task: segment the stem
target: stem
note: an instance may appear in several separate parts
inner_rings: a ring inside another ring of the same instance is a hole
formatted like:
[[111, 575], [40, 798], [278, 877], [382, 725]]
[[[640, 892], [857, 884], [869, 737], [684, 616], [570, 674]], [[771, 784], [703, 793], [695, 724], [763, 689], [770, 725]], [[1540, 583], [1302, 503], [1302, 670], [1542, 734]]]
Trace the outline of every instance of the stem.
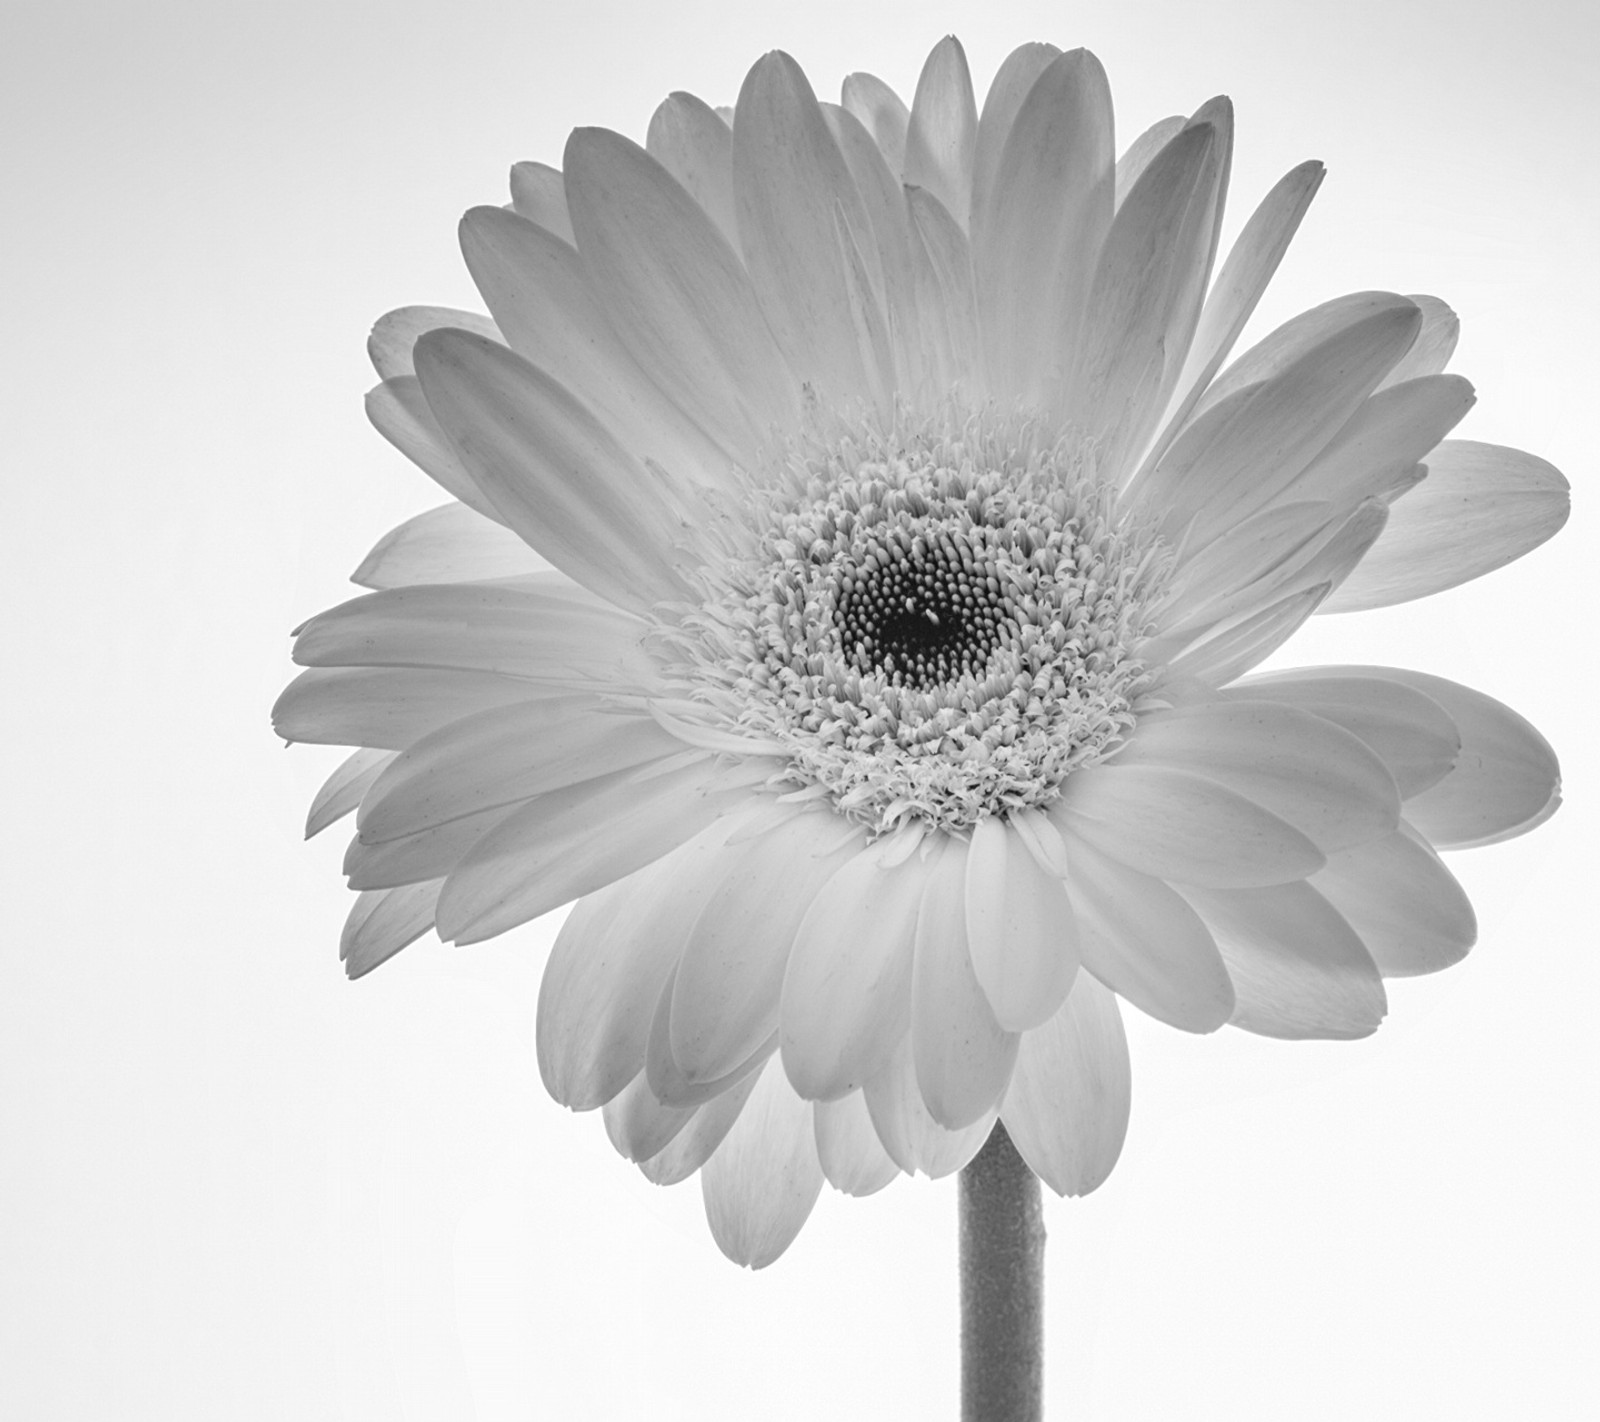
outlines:
[[982, 1150], [959, 1174], [959, 1261], [961, 1291], [962, 1422], [1039, 1422], [1042, 1417], [1043, 1267], [1045, 1238], [1039, 1182], [1020, 1157], [1003, 1126], [997, 1122]]

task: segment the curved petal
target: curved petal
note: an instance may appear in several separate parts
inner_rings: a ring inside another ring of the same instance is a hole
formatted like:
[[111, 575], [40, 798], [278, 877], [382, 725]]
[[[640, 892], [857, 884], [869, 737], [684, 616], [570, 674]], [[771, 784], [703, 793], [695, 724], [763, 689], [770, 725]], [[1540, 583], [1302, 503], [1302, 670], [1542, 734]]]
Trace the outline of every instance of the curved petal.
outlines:
[[1443, 443], [1426, 456], [1428, 477], [1395, 502], [1384, 534], [1353, 574], [1321, 608], [1329, 612], [1366, 610], [1424, 597], [1480, 577], [1519, 558], [1552, 537], [1565, 523], [1570, 510], [1569, 487], [1564, 477], [1546, 461], [1512, 448], [1454, 439]]
[[625, 1159], [637, 1163], [651, 1159], [664, 1151], [695, 1118], [701, 1107], [668, 1105], [660, 1101], [652, 1094], [644, 1072], [639, 1072], [623, 1090], [604, 1103], [602, 1117], [609, 1138], [613, 1146]]
[[393, 956], [433, 926], [435, 906], [443, 879], [433, 879], [396, 888], [361, 892], [350, 912], [341, 935], [340, 954], [348, 977], [354, 981]]
[[1082, 49], [1059, 55], [1046, 66], [1021, 102], [1003, 147], [986, 203], [973, 209], [972, 242], [980, 325], [990, 386], [998, 396], [1037, 402], [1064, 365], [1069, 343], [1081, 329], [1092, 273], [1112, 218], [1114, 187], [1113, 121], [1110, 91], [1103, 68], [1093, 55]]
[[685, 588], [674, 567], [673, 545], [682, 536], [679, 520], [660, 485], [580, 400], [553, 378], [506, 348], [461, 331], [439, 330], [420, 338], [415, 349], [418, 376], [432, 412], [475, 482], [519, 536], [580, 583], [619, 606], [642, 607], [683, 595]]
[[353, 752], [330, 775], [315, 795], [307, 816], [305, 836], [308, 840], [356, 808], [366, 791], [393, 757], [393, 753], [380, 749], [364, 747]]
[[720, 1145], [734, 1125], [759, 1080], [759, 1073], [751, 1072], [736, 1084], [710, 1101], [692, 1109], [691, 1119], [675, 1134], [670, 1142], [654, 1155], [638, 1162], [641, 1172], [656, 1185], [669, 1185], [681, 1182], [700, 1169]]
[[824, 1180], [815, 1144], [811, 1105], [795, 1095], [776, 1057], [767, 1064], [734, 1125], [701, 1170], [704, 1205], [712, 1234], [724, 1254], [733, 1262], [756, 1270], [775, 1261], [794, 1239], [812, 1210]]
[[874, 138], [898, 184], [905, 166], [910, 114], [904, 102], [884, 81], [869, 73], [856, 72], [844, 77], [841, 90], [841, 106], [856, 117]]
[[1408, 298], [1423, 312], [1423, 325], [1413, 346], [1379, 386], [1380, 391], [1390, 386], [1444, 371], [1455, 349], [1459, 336], [1460, 322], [1455, 312], [1439, 298], [1424, 294], [1408, 294]]
[[1083, 966], [1107, 987], [1157, 1019], [1191, 1032], [1211, 1032], [1229, 1020], [1236, 1004], [1231, 980], [1210, 932], [1186, 901], [1162, 880], [1137, 872], [1097, 852], [1077, 836], [1064, 836], [1068, 865], [1067, 887], [1078, 919]]
[[1331, 856], [1328, 865], [1309, 881], [1356, 930], [1383, 976], [1408, 976], [1438, 971], [1461, 960], [1476, 941], [1476, 919], [1467, 895], [1434, 851], [1404, 824], [1389, 838]]
[[863, 320], [872, 317], [850, 267], [847, 241], [864, 244], [871, 229], [863, 203], [803, 72], [790, 56], [774, 50], [753, 65], [740, 92], [733, 135], [734, 194], [741, 248], [762, 308], [794, 373], [835, 401], [892, 387], [892, 373], [882, 370]]
[[514, 164], [510, 173], [510, 188], [513, 209], [517, 215], [537, 224], [570, 245], [577, 245], [566, 200], [564, 177], [560, 171], [540, 162], [525, 161]]
[[1281, 818], [1206, 777], [1157, 766], [1117, 766], [1113, 763], [1076, 771], [1065, 782], [1062, 796], [1048, 812], [1065, 834], [1075, 835], [1106, 855], [1152, 877], [1184, 883], [1230, 888], [1301, 880], [1323, 866], [1325, 858], [1312, 841]]
[[646, 151], [666, 168], [714, 221], [731, 247], [736, 247], [738, 240], [733, 191], [732, 162], [732, 131], [709, 105], [690, 93], [674, 92], [658, 106], [651, 119], [646, 140]]
[[840, 840], [841, 820], [824, 809], [799, 810], [774, 803], [753, 829], [728, 846], [729, 868], [688, 933], [674, 985], [670, 1019], [670, 1052], [688, 1081], [696, 1083], [720, 1078], [750, 1056], [778, 1027], [780, 997], [790, 954], [802, 921], [828, 880], [860, 851], [859, 835]]
[[1041, 75], [1061, 53], [1058, 47], [1047, 43], [1029, 42], [1013, 50], [1000, 65], [986, 95], [979, 120], [974, 155], [970, 226], [979, 211], [989, 212], [996, 177], [1005, 145], [1022, 104]]
[[629, 140], [603, 129], [577, 129], [568, 140], [565, 162], [568, 197], [589, 284], [636, 361], [672, 404], [729, 449], [747, 457], [768, 438], [773, 428], [790, 428], [798, 416], [799, 384], [786, 368], [768, 330], [743, 263], [704, 210], [661, 165]]
[[835, 1101], [814, 1103], [816, 1145], [821, 1166], [828, 1183], [841, 1192], [854, 1196], [868, 1196], [887, 1186], [900, 1174], [900, 1169], [884, 1149], [877, 1135], [862, 1092], [857, 1090]]
[[402, 838], [371, 846], [354, 837], [348, 846], [342, 865], [349, 887], [360, 891], [400, 887], [448, 875], [481, 839], [510, 815], [507, 807], [497, 807], [473, 815], [462, 817]]
[[976, 823], [965, 859], [965, 932], [973, 970], [1000, 1027], [1011, 1033], [1035, 1027], [1053, 1015], [1070, 991], [1079, 966], [1077, 930], [1071, 903], [1060, 879], [1044, 871], [1018, 834], [998, 816], [986, 816]]
[[417, 305], [389, 311], [375, 323], [367, 342], [368, 356], [381, 380], [414, 375], [412, 353], [415, 341], [429, 330], [447, 327], [466, 329], [493, 341], [503, 339], [494, 321], [480, 314], [454, 308]]
[[1431, 698], [1450, 716], [1460, 736], [1460, 750], [1450, 774], [1406, 803], [1406, 819], [1437, 848], [1467, 848], [1494, 843], [1527, 832], [1549, 817], [1560, 804], [1560, 767], [1554, 751], [1534, 726], [1512, 709], [1485, 694], [1440, 677], [1404, 668], [1361, 667], [1348, 670], [1401, 683]]
[[1118, 158], [1115, 169], [1115, 206], [1119, 209], [1152, 160], [1188, 126], [1188, 119], [1182, 115], [1175, 115], [1159, 120], [1139, 135]]
[[1403, 800], [1419, 794], [1448, 775], [1461, 749], [1461, 738], [1453, 720], [1435, 700], [1399, 682], [1365, 674], [1358, 668], [1326, 666], [1255, 675], [1219, 694], [1225, 699], [1278, 700], [1329, 720], [1359, 738], [1378, 756], [1394, 779]]
[[652, 773], [627, 770], [541, 795], [514, 812], [476, 843], [450, 875], [441, 895], [437, 922], [442, 937], [460, 944], [481, 941], [593, 891], [664, 855], [750, 797], [752, 773], [744, 768], [744, 783], [728, 772], [718, 774], [699, 756], [675, 769]]
[[919, 1172], [936, 1179], [956, 1172], [975, 1156], [989, 1136], [998, 1111], [993, 1107], [968, 1127], [953, 1132], [939, 1125], [928, 1111], [917, 1082], [910, 1037], [904, 1037], [882, 1069], [867, 1084], [862, 1092], [874, 1130], [894, 1165], [908, 1174]]
[[551, 565], [505, 526], [487, 518], [457, 500], [415, 516], [384, 535], [350, 577], [355, 584], [375, 590], [411, 585], [509, 578], [550, 571]]
[[1180, 771], [1212, 780], [1276, 815], [1301, 832], [1326, 854], [1387, 836], [1399, 826], [1400, 796], [1383, 761], [1355, 735], [1326, 719], [1282, 702], [1232, 696], [1193, 703], [1145, 716], [1114, 764], [1121, 769], [1142, 766]]
[[926, 189], [939, 200], [964, 231], [967, 226], [971, 205], [973, 167], [978, 121], [976, 105], [965, 53], [955, 36], [946, 36], [931, 50], [919, 78], [909, 121], [903, 182]]
[[911, 991], [911, 1037], [916, 1079], [928, 1111], [937, 1123], [953, 1131], [970, 1125], [998, 1103], [1008, 1083], [1018, 1047], [1018, 1035], [1001, 1027], [974, 970], [967, 939], [964, 884], [967, 850], [962, 841], [945, 838], [918, 906]]
[[918, 331], [927, 366], [935, 382], [928, 394], [945, 395], [955, 385], [971, 386], [977, 365], [978, 331], [969, 244], [943, 205], [922, 190], [908, 188], [904, 193], [910, 228], [910, 250]]
[[1241, 890], [1183, 889], [1212, 932], [1233, 980], [1237, 1001], [1233, 1024], [1261, 1035], [1284, 1038], [1358, 1038], [1375, 1031], [1386, 1011], [1386, 998], [1377, 966], [1353, 928], [1314, 887], [1302, 883]]
[[1010, 1136], [1027, 1166], [1059, 1195], [1083, 1195], [1098, 1187], [1113, 1169], [1125, 1139], [1131, 1102], [1131, 1069], [1124, 1031], [1114, 995], [1088, 974], [1080, 974], [1071, 995], [1051, 1020], [1024, 1036], [1015, 1072], [1000, 1115]]
[[504, 525], [505, 519], [483, 494], [452, 449], [426, 401], [415, 374], [389, 378], [366, 394], [365, 407], [370, 422], [389, 442], [448, 493], [488, 519]]
[[926, 879], [926, 868], [918, 858], [885, 868], [883, 848], [874, 846], [854, 854], [821, 888], [798, 928], [783, 984], [781, 1003], [781, 1048], [784, 1067], [798, 1092], [809, 1100], [832, 1100], [860, 1086], [880, 1069], [908, 1028], [916, 908]]

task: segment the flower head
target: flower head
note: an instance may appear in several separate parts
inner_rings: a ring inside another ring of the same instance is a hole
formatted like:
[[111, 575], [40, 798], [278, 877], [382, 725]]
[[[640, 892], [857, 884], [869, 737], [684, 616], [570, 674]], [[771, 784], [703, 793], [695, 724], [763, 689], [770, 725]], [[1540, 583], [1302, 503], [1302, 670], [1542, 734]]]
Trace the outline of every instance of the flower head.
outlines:
[[601, 1108], [611, 1140], [657, 1182], [701, 1173], [712, 1231], [730, 1257], [759, 1266], [791, 1242], [825, 1181], [853, 1194], [960, 1168], [1002, 1118], [1025, 1161], [1058, 1192], [1092, 1190], [1114, 1165], [1127, 1123], [1129, 1069], [1117, 998], [1187, 1031], [1233, 1025], [1277, 1037], [1361, 1037], [1384, 1016], [1383, 978], [1447, 967], [1473, 942], [1473, 912], [1436, 851], [1521, 834], [1558, 804], [1556, 759], [1532, 726], [1492, 699], [1429, 674], [1367, 666], [1252, 673], [1311, 613], [1372, 608], [1442, 590], [1521, 556], [1564, 521], [1565, 481], [1529, 454], [1445, 437], [1473, 403], [1470, 385], [1445, 371], [1458, 323], [1440, 300], [1366, 291], [1324, 303], [1228, 358], [1320, 182], [1320, 164], [1298, 166], [1264, 197], [1220, 267], [1216, 261], [1233, 134], [1227, 100], [1158, 124], [1116, 156], [1108, 85], [1093, 55], [1028, 44], [1004, 61], [979, 114], [960, 45], [947, 38], [929, 55], [911, 110], [871, 75], [846, 79], [841, 107], [820, 103], [787, 55], [760, 59], [730, 111], [676, 93], [657, 110], [644, 148], [603, 129], [574, 132], [561, 170], [519, 163], [511, 209], [477, 208], [462, 221], [462, 250], [492, 317], [413, 306], [374, 328], [373, 423], [454, 497], [383, 539], [355, 575], [372, 592], [310, 620], [294, 646], [302, 672], [274, 712], [285, 737], [359, 746], [316, 798], [311, 832], [356, 809], [344, 958], [355, 977], [426, 931], [477, 942], [576, 899], [545, 973], [537, 1030], [544, 1082], [569, 1107]]

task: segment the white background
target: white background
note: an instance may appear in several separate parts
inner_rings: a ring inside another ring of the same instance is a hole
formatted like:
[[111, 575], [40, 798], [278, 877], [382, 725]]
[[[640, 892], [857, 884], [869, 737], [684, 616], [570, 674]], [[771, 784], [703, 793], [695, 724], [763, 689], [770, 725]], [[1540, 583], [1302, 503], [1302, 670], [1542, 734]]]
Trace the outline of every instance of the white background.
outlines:
[[948, 29], [963, 37], [981, 93], [1004, 53], [1028, 38], [1094, 47], [1111, 73], [1124, 143], [1154, 119], [1228, 91], [1239, 115], [1229, 235], [1280, 172], [1315, 155], [1331, 173], [1253, 329], [1363, 286], [1442, 294], [1465, 321], [1457, 362], [1482, 397], [1460, 434], [1533, 448], [1569, 473], [1578, 511], [1557, 542], [1479, 584], [1402, 609], [1315, 623], [1288, 658], [1407, 663], [1472, 683], [1518, 706], [1563, 754], [1569, 804], [1534, 837], [1453, 859], [1480, 907], [1481, 945], [1445, 976], [1393, 985], [1390, 1022], [1357, 1045], [1188, 1037], [1129, 1014], [1136, 1080], [1133, 1125], [1118, 1171], [1091, 1199], [1049, 1203], [1049, 1415], [1077, 1419], [1579, 1418], [1600, 1415], [1595, 870], [1596, 253], [1594, 11], [1586, 0], [1022, 3], [291, 3], [24, 4], [8, 6], [0, 52], [3, 296], [4, 913], [0, 963], [0, 1415], [22, 1419], [936, 1419], [956, 1416], [954, 1182], [903, 1181], [869, 1202], [826, 1194], [791, 1253], [760, 1276], [727, 1265], [705, 1231], [696, 1184], [657, 1191], [612, 1154], [597, 1119], [572, 1117], [545, 1098], [533, 1065], [532, 1008], [553, 918], [471, 950], [424, 941], [354, 986], [338, 967], [341, 831], [301, 844], [304, 806], [339, 752], [277, 745], [266, 721], [297, 621], [355, 592], [342, 579], [385, 529], [441, 497], [364, 423], [364, 333], [378, 313], [414, 301], [477, 305], [453, 241], [459, 212], [504, 197], [512, 160], [558, 161], [568, 127], [600, 123], [641, 138], [654, 104], [678, 87], [727, 103], [761, 51], [788, 48], [827, 98], [850, 69], [876, 70], [909, 98], [925, 51]]

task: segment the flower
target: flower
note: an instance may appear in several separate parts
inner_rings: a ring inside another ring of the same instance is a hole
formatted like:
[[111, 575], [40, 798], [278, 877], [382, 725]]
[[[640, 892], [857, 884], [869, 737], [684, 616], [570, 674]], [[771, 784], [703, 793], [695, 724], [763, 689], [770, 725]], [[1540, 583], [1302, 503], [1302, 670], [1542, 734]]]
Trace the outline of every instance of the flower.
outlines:
[[1458, 321], [1437, 298], [1362, 291], [1308, 310], [1223, 367], [1321, 181], [1319, 163], [1297, 166], [1265, 196], [1214, 273], [1233, 135], [1227, 99], [1155, 125], [1115, 157], [1109, 86], [1093, 55], [1027, 44], [1004, 61], [979, 116], [960, 44], [946, 38], [930, 54], [910, 109], [872, 75], [847, 78], [841, 106], [820, 104], [793, 59], [772, 52], [751, 69], [732, 111], [675, 93], [654, 114], [645, 148], [605, 129], [576, 130], [559, 171], [531, 162], [512, 169], [513, 209], [475, 208], [460, 229], [466, 262], [492, 316], [406, 307], [375, 326], [373, 423], [454, 497], [384, 537], [354, 576], [369, 592], [298, 629], [296, 678], [273, 713], [285, 738], [359, 746], [316, 797], [308, 832], [358, 810], [345, 870], [359, 895], [341, 949], [357, 977], [430, 928], [461, 944], [488, 938], [576, 899], [549, 960], [538, 1012], [539, 1067], [557, 1101], [601, 1112], [614, 1145], [660, 1183], [701, 1175], [711, 1230], [729, 1257], [759, 1267], [793, 1240], [824, 1182], [864, 1195], [904, 1172], [958, 1170], [1002, 1119], [1026, 1163], [1058, 1193], [1092, 1190], [1114, 1165], [1128, 1121], [1129, 1064], [1117, 999], [1194, 1033], [1230, 1024], [1275, 1037], [1361, 1037], [1385, 1014], [1384, 977], [1443, 969], [1472, 945], [1473, 911], [1436, 851], [1504, 839], [1539, 824], [1559, 803], [1555, 755], [1528, 722], [1488, 696], [1425, 673], [1364, 665], [1251, 674], [1311, 613], [1372, 608], [1443, 590], [1527, 553], [1565, 520], [1566, 483], [1548, 464], [1515, 450], [1445, 438], [1475, 398], [1447, 365]]

